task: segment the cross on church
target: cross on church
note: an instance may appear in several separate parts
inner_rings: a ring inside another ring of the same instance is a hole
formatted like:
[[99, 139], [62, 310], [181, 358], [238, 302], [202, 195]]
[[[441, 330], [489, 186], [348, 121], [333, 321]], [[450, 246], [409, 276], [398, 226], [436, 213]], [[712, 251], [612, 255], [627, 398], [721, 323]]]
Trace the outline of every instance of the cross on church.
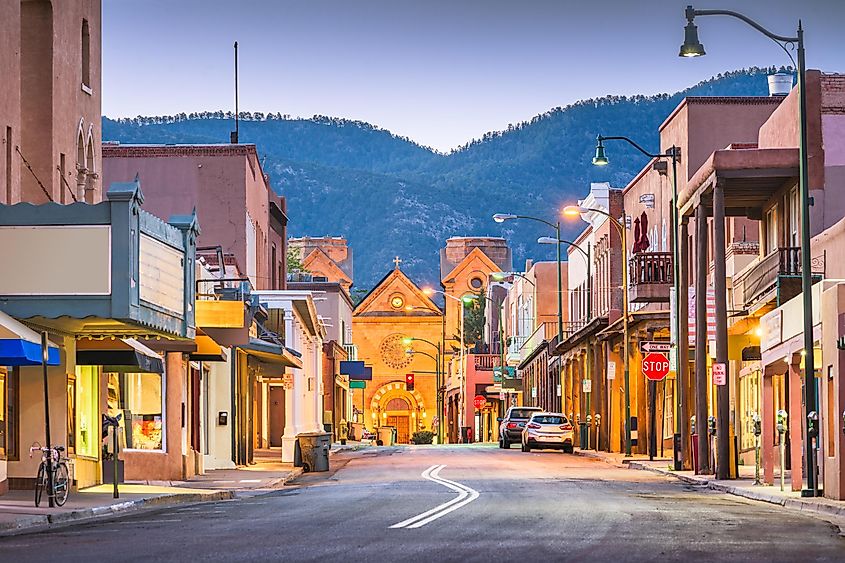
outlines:
[[402, 260], [397, 256], [396, 256], [393, 261], [396, 269], [399, 269], [400, 265], [402, 262]]

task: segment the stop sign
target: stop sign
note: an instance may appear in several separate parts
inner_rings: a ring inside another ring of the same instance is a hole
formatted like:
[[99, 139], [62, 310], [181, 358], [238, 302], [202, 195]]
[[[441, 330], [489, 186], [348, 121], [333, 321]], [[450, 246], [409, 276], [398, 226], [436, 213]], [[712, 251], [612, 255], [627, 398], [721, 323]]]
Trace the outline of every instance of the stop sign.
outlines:
[[669, 361], [667, 355], [660, 353], [649, 353], [643, 358], [642, 365], [642, 372], [648, 379], [656, 381], [662, 380], [667, 376], [669, 369]]
[[481, 410], [479, 409], [483, 409], [487, 402], [485, 397], [480, 395], [475, 395], [473, 403], [476, 409]]

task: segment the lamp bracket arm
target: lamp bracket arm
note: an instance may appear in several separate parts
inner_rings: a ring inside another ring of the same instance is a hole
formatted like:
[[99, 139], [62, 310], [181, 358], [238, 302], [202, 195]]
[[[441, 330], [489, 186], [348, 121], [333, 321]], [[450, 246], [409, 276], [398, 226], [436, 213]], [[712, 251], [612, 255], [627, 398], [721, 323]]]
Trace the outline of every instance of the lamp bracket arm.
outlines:
[[654, 154], [649, 152], [642, 147], [630, 138], [623, 136], [600, 136], [597, 138], [601, 141], [608, 140], [621, 140], [625, 141], [631, 145], [644, 155], [650, 158], [657, 158], [664, 157], [672, 155]]
[[773, 40], [788, 43], [796, 43], [800, 41], [798, 36], [793, 37], [774, 34], [753, 20], [742, 14], [731, 10], [692, 10], [692, 16], [699, 16], [722, 15], [733, 17], [741, 20]]
[[543, 219], [530, 216], [517, 215], [516, 218], [519, 219], [524, 219], [536, 221], [545, 224], [554, 229], [555, 229], [559, 228], [554, 224], [550, 222]]

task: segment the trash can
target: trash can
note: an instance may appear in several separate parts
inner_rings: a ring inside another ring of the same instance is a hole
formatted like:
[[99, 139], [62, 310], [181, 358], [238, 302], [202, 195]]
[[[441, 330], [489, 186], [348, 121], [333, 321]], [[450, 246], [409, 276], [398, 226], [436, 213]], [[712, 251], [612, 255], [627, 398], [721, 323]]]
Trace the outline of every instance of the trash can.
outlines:
[[[308, 472], [329, 471], [329, 452], [331, 444], [331, 435], [327, 433], [304, 433], [297, 436], [297, 446], [300, 452], [301, 466]], [[294, 461], [296, 465], [297, 458], [295, 449]]]
[[378, 428], [377, 440], [381, 442], [381, 445], [387, 446], [391, 446], [395, 444], [395, 439], [396, 435], [395, 428], [391, 426], [382, 426]]
[[582, 451], [588, 449], [588, 422], [579, 422], [579, 436], [580, 440], [579, 447]]

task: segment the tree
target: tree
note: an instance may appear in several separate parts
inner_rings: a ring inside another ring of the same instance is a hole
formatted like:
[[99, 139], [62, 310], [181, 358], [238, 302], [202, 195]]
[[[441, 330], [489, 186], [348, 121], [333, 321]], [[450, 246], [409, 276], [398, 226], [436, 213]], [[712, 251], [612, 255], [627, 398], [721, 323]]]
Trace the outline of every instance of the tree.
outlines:
[[309, 273], [302, 263], [300, 249], [288, 246], [286, 254], [287, 270], [290, 273]]
[[485, 314], [486, 304], [486, 299], [483, 292], [480, 291], [475, 293], [475, 298], [470, 303], [465, 302], [464, 307], [464, 345], [468, 347], [472, 347], [479, 352], [484, 343]]

